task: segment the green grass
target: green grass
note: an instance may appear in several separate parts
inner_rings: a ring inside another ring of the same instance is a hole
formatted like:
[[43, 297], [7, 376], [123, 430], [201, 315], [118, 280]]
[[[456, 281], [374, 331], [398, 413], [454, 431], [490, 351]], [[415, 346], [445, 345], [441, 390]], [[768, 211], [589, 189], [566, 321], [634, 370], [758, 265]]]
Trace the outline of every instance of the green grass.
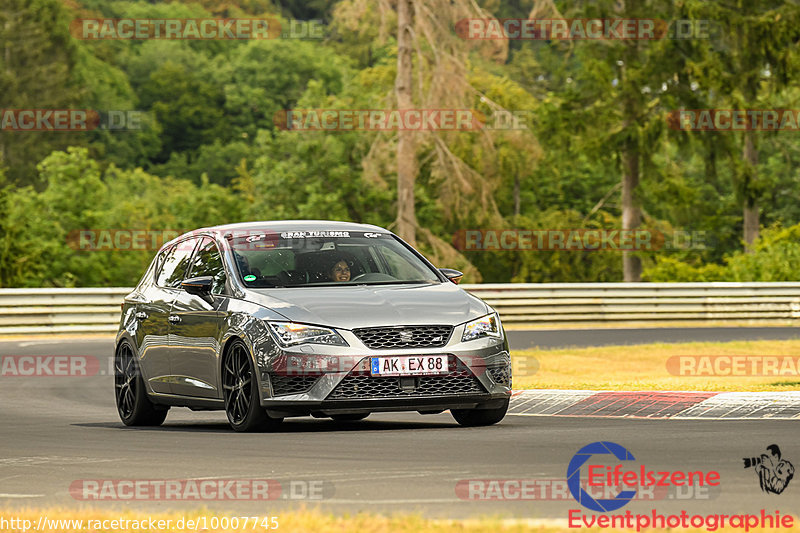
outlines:
[[[785, 356], [800, 357], [800, 340], [780, 341], [740, 341], [721, 343], [694, 343], [596, 347], [552, 350], [531, 350], [513, 351], [514, 369], [514, 389], [581, 389], [626, 391], [649, 390], [723, 391], [785, 391], [800, 390], [800, 375], [754, 376], [683, 376], [671, 374], [667, 368], [667, 360], [674, 356], [709, 356], [720, 355]], [[535, 373], [524, 370], [533, 366], [528, 358], [535, 358], [538, 363], [538, 369]]]

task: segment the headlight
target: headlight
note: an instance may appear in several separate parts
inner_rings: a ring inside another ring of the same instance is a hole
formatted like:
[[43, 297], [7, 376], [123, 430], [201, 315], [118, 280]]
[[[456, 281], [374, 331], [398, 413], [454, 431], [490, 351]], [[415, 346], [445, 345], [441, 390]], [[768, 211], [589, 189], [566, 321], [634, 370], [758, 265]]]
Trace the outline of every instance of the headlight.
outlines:
[[484, 337], [493, 337], [498, 338], [501, 336], [500, 329], [500, 323], [499, 318], [495, 312], [467, 323], [462, 338], [462, 342], [468, 341]]
[[341, 346], [349, 346], [346, 342], [337, 332], [332, 329], [319, 326], [315, 326], [288, 322], [269, 322], [269, 326], [274, 334], [278, 342], [281, 346], [286, 347], [303, 344], [319, 344]]

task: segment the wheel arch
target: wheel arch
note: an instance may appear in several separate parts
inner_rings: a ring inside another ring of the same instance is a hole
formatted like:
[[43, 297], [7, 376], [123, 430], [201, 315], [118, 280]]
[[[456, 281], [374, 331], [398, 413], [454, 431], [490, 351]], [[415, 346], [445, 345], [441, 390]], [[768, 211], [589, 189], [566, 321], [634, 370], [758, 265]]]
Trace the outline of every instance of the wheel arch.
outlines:
[[230, 331], [223, 339], [220, 346], [220, 356], [218, 359], [218, 365], [217, 369], [220, 388], [220, 393], [222, 393], [222, 378], [223, 374], [222, 369], [225, 360], [231, 347], [238, 341], [244, 344], [254, 369], [255, 379], [259, 391], [261, 388], [261, 376], [260, 368], [256, 359], [252, 343], [249, 340], [247, 335], [240, 331]]
[[222, 368], [224, 360], [232, 344], [238, 340], [244, 344], [254, 368], [257, 385], [261, 391], [262, 383], [262, 374], [267, 360], [271, 354], [272, 342], [266, 326], [260, 318], [256, 318], [251, 315], [237, 314], [228, 319], [225, 332], [221, 338], [217, 368], [219, 383], [222, 384]]
[[132, 347], [138, 358], [138, 348], [136, 345], [135, 339], [133, 337], [127, 330], [121, 330], [115, 339], [114, 354], [115, 356], [120, 346], [124, 342], [128, 342]]
[[221, 345], [220, 350], [219, 367], [218, 369], [221, 375], [222, 366], [225, 358], [232, 345], [237, 341], [241, 341], [247, 346], [250, 353], [252, 359], [252, 350], [248, 343], [244, 340], [242, 335], [237, 332], [231, 334], [224, 339]]
[[[130, 347], [133, 353], [137, 366], [137, 371], [141, 376], [145, 393], [151, 401], [156, 402], [154, 393], [151, 387], [150, 379], [141, 363], [141, 356], [139, 346], [137, 345], [136, 338], [126, 330], [122, 330], [118, 335], [115, 342], [113, 357], [115, 361], [120, 347], [123, 343], [127, 343]], [[116, 362], [114, 366], [116, 368]]]

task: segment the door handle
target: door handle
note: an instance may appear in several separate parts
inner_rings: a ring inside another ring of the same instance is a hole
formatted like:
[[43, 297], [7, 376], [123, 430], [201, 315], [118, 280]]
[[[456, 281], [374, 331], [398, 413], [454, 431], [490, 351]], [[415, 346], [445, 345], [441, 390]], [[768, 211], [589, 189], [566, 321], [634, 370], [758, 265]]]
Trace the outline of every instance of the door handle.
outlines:
[[177, 315], [170, 315], [168, 318], [169, 322], [172, 323], [177, 323], [181, 321], [181, 318]]
[[135, 313], [135, 318], [142, 320], [146, 319], [148, 317], [147, 313], [143, 312], [144, 311], [140, 311]]

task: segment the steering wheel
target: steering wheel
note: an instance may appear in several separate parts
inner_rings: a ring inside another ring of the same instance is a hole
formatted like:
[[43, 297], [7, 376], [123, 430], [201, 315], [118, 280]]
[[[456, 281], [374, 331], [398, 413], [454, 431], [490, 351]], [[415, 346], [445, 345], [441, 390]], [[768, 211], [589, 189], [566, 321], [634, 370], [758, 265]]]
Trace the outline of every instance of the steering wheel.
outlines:
[[395, 281], [398, 279], [388, 274], [380, 273], [365, 273], [357, 276], [351, 280], [352, 282], [365, 281], [365, 282], [372, 281]]

